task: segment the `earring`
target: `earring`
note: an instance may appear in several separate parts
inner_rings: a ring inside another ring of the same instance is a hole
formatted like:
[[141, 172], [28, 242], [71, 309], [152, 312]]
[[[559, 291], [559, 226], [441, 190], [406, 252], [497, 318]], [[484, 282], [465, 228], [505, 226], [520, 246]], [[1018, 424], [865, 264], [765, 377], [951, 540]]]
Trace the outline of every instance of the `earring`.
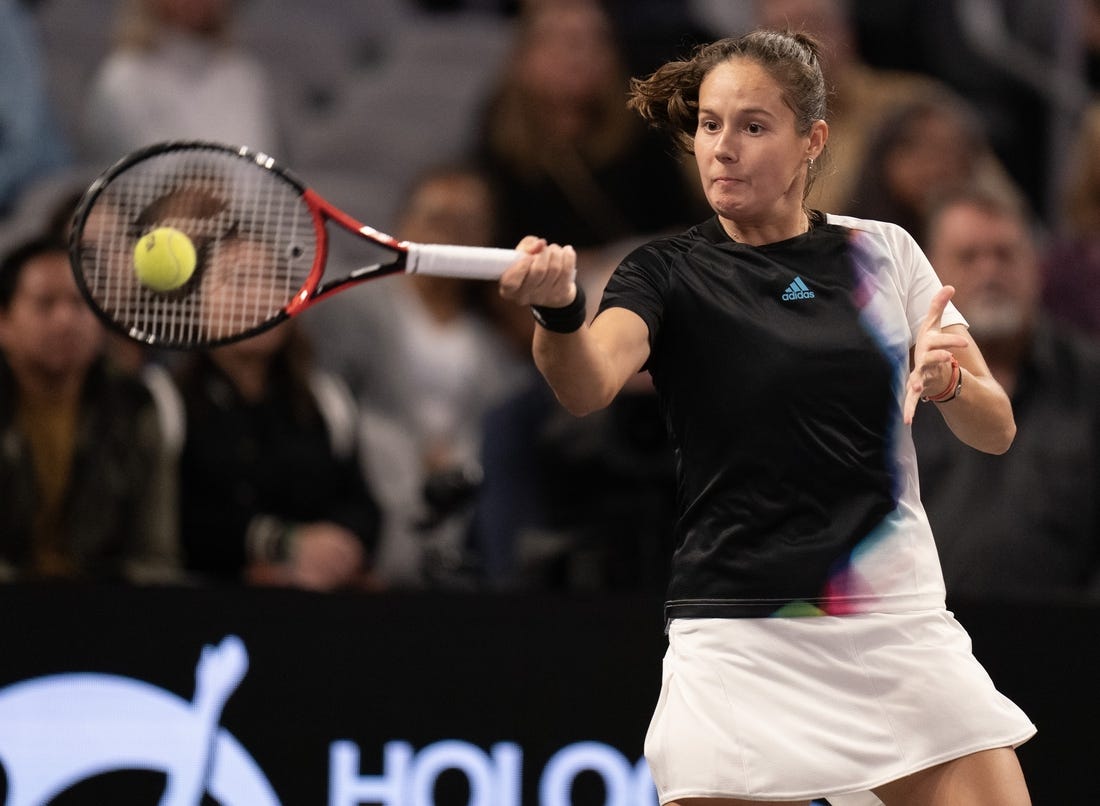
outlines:
[[814, 164], [814, 158], [812, 157], [808, 157], [808, 164], [809, 168], [812, 168]]

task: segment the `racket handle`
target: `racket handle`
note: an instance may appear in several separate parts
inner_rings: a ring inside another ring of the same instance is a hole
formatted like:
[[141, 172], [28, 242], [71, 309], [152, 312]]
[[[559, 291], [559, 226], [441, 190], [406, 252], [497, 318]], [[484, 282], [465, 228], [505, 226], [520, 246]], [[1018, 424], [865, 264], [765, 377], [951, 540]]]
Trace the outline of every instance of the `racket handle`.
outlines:
[[406, 273], [483, 280], [497, 280], [507, 268], [520, 258], [522, 253], [512, 249], [409, 243]]

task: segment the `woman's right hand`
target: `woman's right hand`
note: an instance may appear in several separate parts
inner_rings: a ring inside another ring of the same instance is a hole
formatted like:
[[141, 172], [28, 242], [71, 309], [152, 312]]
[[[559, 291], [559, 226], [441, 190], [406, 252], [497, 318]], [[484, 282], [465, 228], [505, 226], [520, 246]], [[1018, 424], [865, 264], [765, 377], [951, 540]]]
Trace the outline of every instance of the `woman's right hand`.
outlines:
[[556, 308], [568, 306], [576, 296], [576, 253], [572, 246], [551, 244], [542, 238], [527, 235], [516, 247], [518, 251], [527, 253], [504, 272], [499, 281], [499, 290], [502, 297], [521, 305], [535, 305]]

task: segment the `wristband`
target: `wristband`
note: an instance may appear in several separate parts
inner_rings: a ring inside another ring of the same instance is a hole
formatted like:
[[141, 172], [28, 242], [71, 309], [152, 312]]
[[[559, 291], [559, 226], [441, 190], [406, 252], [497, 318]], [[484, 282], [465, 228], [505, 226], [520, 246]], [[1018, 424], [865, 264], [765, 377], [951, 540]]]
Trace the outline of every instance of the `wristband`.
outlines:
[[572, 333], [580, 329], [585, 324], [587, 317], [586, 298], [581, 284], [575, 284], [576, 291], [574, 298], [568, 305], [561, 307], [552, 307], [533, 305], [532, 310], [536, 322], [544, 328], [552, 332], [565, 334]]
[[957, 359], [952, 355], [951, 363], [952, 367], [952, 371], [949, 382], [944, 391], [935, 396], [925, 396], [921, 398], [923, 402], [944, 403], [953, 400], [961, 394], [963, 379], [963, 373]]

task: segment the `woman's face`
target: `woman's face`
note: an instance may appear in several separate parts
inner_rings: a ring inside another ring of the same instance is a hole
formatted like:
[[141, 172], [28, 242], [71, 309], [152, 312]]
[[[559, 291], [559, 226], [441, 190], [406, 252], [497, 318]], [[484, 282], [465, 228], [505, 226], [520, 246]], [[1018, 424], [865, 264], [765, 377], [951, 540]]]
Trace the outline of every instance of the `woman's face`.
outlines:
[[694, 138], [695, 155], [704, 192], [712, 208], [722, 217], [741, 224], [764, 224], [791, 212], [791, 206], [801, 209], [808, 157], [817, 155], [824, 142], [816, 128], [808, 135], [799, 135], [796, 130], [794, 113], [784, 102], [780, 86], [763, 67], [750, 59], [734, 58], [715, 67], [704, 79], [700, 87], [698, 124]]

